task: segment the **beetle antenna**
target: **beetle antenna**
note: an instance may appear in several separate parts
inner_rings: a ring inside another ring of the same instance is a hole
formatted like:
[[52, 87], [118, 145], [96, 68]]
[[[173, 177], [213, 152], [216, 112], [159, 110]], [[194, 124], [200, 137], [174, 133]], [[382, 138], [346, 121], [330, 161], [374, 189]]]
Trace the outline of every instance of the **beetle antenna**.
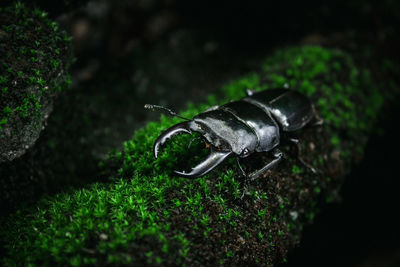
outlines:
[[169, 115], [173, 116], [178, 117], [185, 120], [190, 121], [190, 119], [184, 117], [175, 112], [168, 108], [162, 106], [150, 104], [145, 104], [144, 107], [146, 109], [150, 109], [154, 111], [156, 109], [157, 109], [168, 112], [169, 114]]

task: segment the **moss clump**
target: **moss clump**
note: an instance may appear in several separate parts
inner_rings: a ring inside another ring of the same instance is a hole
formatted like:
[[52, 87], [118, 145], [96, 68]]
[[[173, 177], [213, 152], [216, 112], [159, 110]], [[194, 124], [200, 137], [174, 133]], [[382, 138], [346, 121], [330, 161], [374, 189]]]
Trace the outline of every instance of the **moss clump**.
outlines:
[[[124, 144], [124, 150], [112, 153], [104, 164], [104, 168], [119, 166], [110, 183], [93, 185], [88, 188], [65, 193], [41, 200], [35, 210], [21, 210], [12, 216], [3, 224], [2, 231], [6, 254], [3, 262], [8, 266], [20, 262], [43, 265], [66, 264], [76, 265], [91, 264], [171, 265], [175, 264], [208, 265], [222, 264], [227, 265], [261, 264], [268, 265], [284, 260], [288, 250], [299, 242], [303, 226], [313, 220], [323, 199], [332, 198], [352, 162], [360, 156], [359, 147], [363, 148], [377, 112], [382, 102], [376, 88], [362, 70], [357, 69], [351, 57], [342, 51], [309, 46], [288, 48], [278, 51], [264, 62], [262, 70], [232, 82], [221, 88], [226, 98], [218, 100], [213, 96], [209, 96], [209, 103], [202, 105], [191, 105], [181, 114], [189, 118], [212, 105], [243, 97], [247, 88], [259, 90], [288, 85], [305, 93], [317, 104], [317, 108], [325, 121], [324, 127], [308, 127], [297, 133], [302, 143], [303, 159], [319, 171], [315, 174], [297, 159], [296, 149], [288, 145], [280, 145], [287, 157], [278, 167], [265, 173], [264, 177], [249, 183], [240, 178], [234, 160], [229, 161], [205, 177], [191, 180], [171, 176], [171, 171], [191, 166], [205, 155], [200, 141], [188, 147], [190, 136], [180, 136], [163, 149], [158, 160], [154, 160], [152, 153], [153, 142], [162, 130], [178, 122], [178, 119], [162, 116], [160, 122], [152, 122], [136, 132], [132, 139]], [[245, 170], [250, 171], [269, 160], [268, 156], [258, 154], [250, 157], [244, 164]], [[364, 106], [370, 107], [372, 112], [365, 112]], [[349, 118], [355, 123], [351, 126], [347, 125]], [[336, 136], [338, 141], [332, 142], [332, 136]]]
[[53, 98], [71, 82], [67, 70], [72, 62], [71, 49], [71, 39], [65, 32], [60, 30], [58, 24], [48, 18], [46, 12], [38, 9], [32, 9], [19, 2], [17, 2], [7, 8], [0, 8], [0, 53], [1, 57], [0, 66], [0, 161], [11, 160], [20, 155], [36, 141], [43, 126], [43, 122], [52, 110]]

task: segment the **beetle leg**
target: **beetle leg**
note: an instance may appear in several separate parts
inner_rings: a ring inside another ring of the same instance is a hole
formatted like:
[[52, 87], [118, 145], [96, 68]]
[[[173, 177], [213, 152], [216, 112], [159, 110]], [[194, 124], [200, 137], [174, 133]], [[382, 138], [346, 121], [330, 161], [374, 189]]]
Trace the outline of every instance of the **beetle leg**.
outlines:
[[316, 169], [312, 166], [306, 162], [302, 159], [302, 151], [301, 144], [299, 140], [294, 138], [288, 138], [288, 140], [296, 145], [297, 149], [297, 157], [300, 162], [306, 167], [310, 169], [314, 174], [316, 174], [318, 173]]
[[319, 117], [315, 117], [316, 119], [316, 121], [311, 125], [314, 126], [320, 126], [324, 124], [324, 120], [323, 119]]
[[163, 132], [162, 133], [156, 140], [154, 144], [153, 151], [155, 158], [157, 158], [160, 147], [161, 146], [169, 139], [176, 135], [184, 133], [192, 134], [191, 127], [191, 125], [192, 121], [188, 121], [186, 122], [182, 122], [175, 125], [169, 128]]
[[314, 105], [312, 105], [312, 111], [314, 116], [314, 120], [315, 120], [312, 125], [313, 126], [320, 126], [324, 124], [324, 122], [323, 118], [320, 117], [317, 112]]
[[236, 157], [236, 161], [241, 172], [244, 177], [248, 177], [247, 176], [245, 172], [241, 166], [240, 164], [239, 157]]
[[275, 149], [273, 155], [276, 158], [274, 159], [262, 168], [261, 169], [254, 172], [247, 176], [250, 180], [250, 181], [254, 181], [256, 179], [268, 170], [276, 165], [281, 161], [283, 157], [283, 153], [278, 149]]
[[221, 163], [229, 156], [234, 152], [230, 151], [216, 151], [211, 147], [209, 156], [202, 162], [200, 163], [196, 166], [189, 172], [184, 172], [174, 171], [177, 175], [189, 178], [194, 178], [202, 176], [213, 170], [215, 168]]

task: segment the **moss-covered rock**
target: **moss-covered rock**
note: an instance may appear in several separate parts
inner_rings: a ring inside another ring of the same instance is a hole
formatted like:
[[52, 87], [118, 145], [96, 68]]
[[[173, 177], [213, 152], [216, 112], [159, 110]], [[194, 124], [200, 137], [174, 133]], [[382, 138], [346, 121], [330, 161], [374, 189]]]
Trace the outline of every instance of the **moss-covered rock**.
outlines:
[[[265, 90], [269, 88], [286, 86], [302, 92], [311, 98], [325, 123], [320, 127], [308, 127], [298, 132], [297, 137], [301, 139], [302, 159], [317, 169], [317, 174], [303, 166], [297, 156], [297, 149], [283, 142], [281, 148], [287, 157], [274, 169], [266, 172], [263, 177], [251, 182], [243, 180], [233, 159], [205, 177], [191, 180], [172, 176], [171, 171], [193, 165], [207, 153], [199, 140], [189, 147], [190, 137], [180, 136], [166, 146], [161, 153], [158, 160], [154, 160], [152, 153], [153, 142], [162, 131], [180, 120], [163, 116], [160, 122], [152, 122], [136, 132], [132, 139], [124, 144], [124, 150], [112, 153], [102, 166], [108, 171], [117, 166], [110, 183], [97, 183], [87, 188], [68, 192], [40, 200], [36, 209], [20, 210], [2, 223], [1, 234], [5, 243], [5, 257], [3, 263], [10, 265], [17, 263], [44, 265], [121, 264], [140, 265], [213, 265], [217, 264], [230, 265], [259, 264], [268, 265], [284, 260], [289, 249], [298, 244], [304, 225], [311, 222], [322, 203], [336, 198], [337, 190], [351, 165], [362, 157], [365, 144], [383, 100], [381, 93], [374, 84], [367, 69], [361, 69], [356, 66], [352, 57], [342, 51], [314, 46], [284, 48], [265, 60], [260, 70], [228, 84], [222, 88], [223, 100], [210, 95], [206, 104], [191, 104], [181, 115], [191, 117], [210, 106], [243, 97], [246, 89]], [[243, 162], [245, 169], [250, 172], [270, 160], [267, 155], [255, 154]]]
[[0, 68], [0, 162], [9, 161], [24, 154], [26, 150], [34, 144], [45, 125], [46, 120], [52, 110], [54, 97], [70, 83], [70, 79], [67, 70], [72, 62], [71, 47], [71, 39], [65, 32], [60, 30], [57, 23], [47, 18], [46, 12], [38, 9], [30, 9], [19, 1], [6, 8], [0, 8], [0, 53], [1, 57]]
[[[45, 0], [20, 0], [20, 2], [30, 4], [28, 5], [33, 5], [38, 8], [46, 10], [51, 18], [56, 18], [56, 17], [66, 13], [77, 9], [87, 4], [88, 0], [55, 0], [50, 2]], [[2, 1], [3, 6], [10, 5], [16, 1], [14, 0], [2, 0]]]

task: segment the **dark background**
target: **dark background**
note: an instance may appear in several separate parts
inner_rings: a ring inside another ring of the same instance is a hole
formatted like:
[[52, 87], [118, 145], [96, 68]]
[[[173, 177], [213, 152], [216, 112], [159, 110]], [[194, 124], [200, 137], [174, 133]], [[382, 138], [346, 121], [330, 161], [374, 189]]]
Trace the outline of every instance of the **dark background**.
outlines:
[[[202, 101], [206, 95], [225, 82], [234, 77], [253, 69], [258, 59], [283, 46], [303, 44], [318, 44], [345, 49], [356, 56], [367, 47], [371, 63], [387, 58], [397, 63], [399, 58], [399, 46], [400, 4], [396, 1], [221, 1], [150, 0], [130, 1], [82, 1], [64, 0], [49, 4], [45, 1], [28, 1], [39, 6], [60, 22], [74, 38], [74, 48], [77, 60], [72, 69], [74, 84], [70, 94], [59, 99], [58, 105], [64, 108], [73, 101], [77, 107], [70, 108], [76, 119], [86, 116], [92, 123], [76, 133], [73, 125], [67, 125], [73, 133], [69, 136], [74, 142], [86, 137], [91, 140], [79, 144], [81, 149], [89, 149], [90, 153], [74, 165], [72, 154], [67, 145], [55, 147], [73, 166], [70, 171], [80, 177], [96, 177], [97, 162], [111, 149], [119, 149], [122, 141], [129, 139], [133, 131], [149, 120], [158, 118], [158, 114], [149, 114], [141, 108], [148, 102], [166, 105], [178, 110], [183, 108], [188, 101]], [[299, 247], [290, 254], [284, 266], [400, 266], [400, 238], [398, 165], [399, 137], [395, 126], [399, 121], [400, 109], [396, 106], [397, 102], [394, 98], [382, 111], [378, 128], [383, 128], [383, 134], [374, 133], [368, 144], [365, 157], [347, 177], [341, 191], [342, 198], [339, 202], [326, 205], [315, 219], [315, 223], [305, 228], [304, 236]], [[62, 190], [58, 182], [49, 183], [48, 191], [36, 189], [32, 190], [32, 198], [36, 199], [45, 193], [54, 193]], [[33, 152], [21, 160], [33, 162], [32, 158], [43, 157], [43, 152]], [[36, 147], [52, 138], [52, 131], [47, 129]], [[399, 77], [395, 75], [388, 76], [394, 83], [399, 84]], [[48, 128], [60, 127], [60, 122], [50, 122]], [[131, 80], [131, 90], [119, 89], [128, 87], [123, 80]], [[77, 181], [68, 181], [63, 184], [81, 186]], [[43, 169], [52, 162], [33, 165]], [[104, 82], [103, 76], [111, 77], [111, 83]], [[83, 183], [94, 181], [87, 178]]]

